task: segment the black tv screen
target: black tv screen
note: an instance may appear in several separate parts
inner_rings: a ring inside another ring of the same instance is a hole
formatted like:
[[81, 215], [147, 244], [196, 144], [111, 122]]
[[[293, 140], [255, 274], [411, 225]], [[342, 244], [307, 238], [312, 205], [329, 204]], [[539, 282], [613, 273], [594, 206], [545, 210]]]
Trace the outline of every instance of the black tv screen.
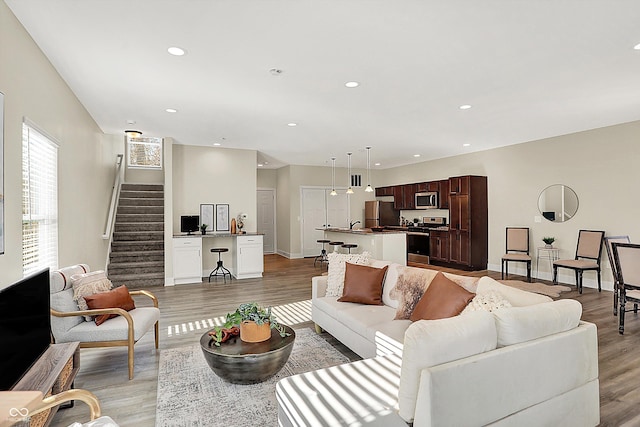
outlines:
[[50, 287], [49, 268], [24, 278], [10, 286], [0, 290], [0, 335], [2, 342], [0, 349], [0, 390], [10, 390], [26, 372], [48, 348], [51, 341], [50, 328]]
[[199, 228], [199, 216], [195, 215], [196, 216], [181, 216], [181, 233], [189, 233], [197, 231]]

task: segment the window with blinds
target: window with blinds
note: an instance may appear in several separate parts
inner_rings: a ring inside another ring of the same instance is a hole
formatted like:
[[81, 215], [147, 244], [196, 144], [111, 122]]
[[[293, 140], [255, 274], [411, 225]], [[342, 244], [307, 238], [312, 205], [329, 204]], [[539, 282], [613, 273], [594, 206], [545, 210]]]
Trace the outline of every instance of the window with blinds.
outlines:
[[131, 168], [139, 168], [162, 169], [162, 138], [144, 137], [127, 137], [128, 167]]
[[58, 220], [57, 197], [57, 157], [58, 145], [30, 124], [23, 123], [22, 188], [22, 209], [23, 273], [26, 275], [47, 267], [55, 270], [58, 266]]

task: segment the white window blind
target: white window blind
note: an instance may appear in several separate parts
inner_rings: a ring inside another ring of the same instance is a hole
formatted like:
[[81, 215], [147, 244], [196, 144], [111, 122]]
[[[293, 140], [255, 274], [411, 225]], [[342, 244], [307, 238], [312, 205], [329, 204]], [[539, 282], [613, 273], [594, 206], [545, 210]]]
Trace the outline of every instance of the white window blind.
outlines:
[[22, 229], [23, 253], [23, 273], [26, 275], [47, 267], [55, 270], [58, 266], [58, 220], [57, 197], [57, 144], [27, 123], [23, 123], [23, 154], [22, 159], [23, 185], [22, 210], [23, 214]]
[[127, 137], [128, 151], [128, 168], [141, 168], [162, 169], [162, 138], [144, 137]]

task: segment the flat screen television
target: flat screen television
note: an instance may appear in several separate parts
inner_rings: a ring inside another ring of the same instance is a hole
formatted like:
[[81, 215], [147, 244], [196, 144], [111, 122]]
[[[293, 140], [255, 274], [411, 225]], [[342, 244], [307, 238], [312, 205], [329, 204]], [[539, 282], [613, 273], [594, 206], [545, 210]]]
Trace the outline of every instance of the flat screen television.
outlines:
[[184, 233], [190, 234], [193, 232], [198, 231], [199, 227], [199, 215], [193, 216], [181, 216], [181, 232]]
[[10, 390], [48, 348], [51, 342], [50, 325], [50, 285], [49, 268], [36, 273], [32, 274], [5, 288], [0, 290], [0, 335], [2, 342], [0, 349], [0, 390]]

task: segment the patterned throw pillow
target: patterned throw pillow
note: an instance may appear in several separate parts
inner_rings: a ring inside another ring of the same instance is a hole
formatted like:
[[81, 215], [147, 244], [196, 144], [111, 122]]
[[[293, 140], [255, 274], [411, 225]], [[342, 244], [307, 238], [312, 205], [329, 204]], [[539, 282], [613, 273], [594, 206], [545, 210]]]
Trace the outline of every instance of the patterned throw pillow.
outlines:
[[[105, 272], [100, 270], [82, 274], [78, 274], [71, 276], [71, 282], [74, 292], [74, 296], [73, 298], [77, 303], [80, 310], [87, 310], [89, 309], [84, 297], [108, 291], [113, 288], [112, 282], [107, 278]], [[86, 321], [92, 321], [92, 316], [84, 316]]]
[[416, 305], [438, 272], [434, 270], [412, 267], [397, 266], [398, 278], [395, 286], [389, 294], [391, 298], [399, 301], [396, 312], [395, 319], [409, 319]]
[[325, 296], [341, 297], [343, 294], [345, 271], [345, 263], [348, 262], [352, 264], [369, 265], [369, 252], [364, 252], [361, 254], [343, 254], [334, 252], [330, 252], [327, 254], [329, 263], [328, 268], [327, 287]]
[[503, 308], [512, 307], [511, 303], [507, 300], [498, 292], [493, 290], [483, 294], [476, 295], [473, 299], [462, 312], [461, 314], [469, 313], [469, 312], [482, 310], [490, 312]]

